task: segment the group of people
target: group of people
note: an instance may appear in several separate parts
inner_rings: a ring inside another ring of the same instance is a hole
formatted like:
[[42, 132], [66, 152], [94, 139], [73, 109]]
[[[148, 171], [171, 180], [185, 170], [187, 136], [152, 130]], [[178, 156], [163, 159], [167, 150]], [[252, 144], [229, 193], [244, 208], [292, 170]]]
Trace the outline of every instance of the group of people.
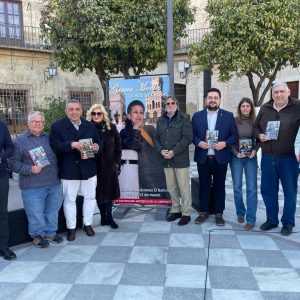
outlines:
[[[62, 204], [66, 221], [68, 242], [76, 239], [76, 199], [78, 194], [83, 195], [83, 229], [88, 236], [96, 235], [93, 229], [93, 215], [96, 202], [100, 211], [102, 226], [108, 225], [115, 229], [119, 228], [112, 216], [112, 202], [120, 197], [120, 190], [118, 176], [121, 170], [122, 158], [122, 149], [132, 149], [138, 152], [140, 186], [167, 187], [167, 194], [172, 200], [171, 213], [166, 217], [169, 222], [179, 219], [178, 225], [183, 226], [191, 221], [191, 200], [189, 179], [189, 146], [192, 142], [195, 146], [194, 159], [197, 163], [199, 179], [199, 214], [195, 220], [195, 224], [202, 224], [209, 217], [211, 201], [215, 201], [213, 212], [217, 226], [224, 226], [223, 212], [225, 208], [225, 181], [229, 163], [232, 175], [237, 219], [239, 223], [245, 223], [246, 231], [254, 228], [256, 220], [257, 198], [257, 149], [262, 148], [262, 172], [261, 193], [266, 206], [267, 221], [259, 227], [265, 231], [278, 227], [278, 189], [280, 180], [283, 188], [284, 196], [284, 204], [281, 233], [288, 236], [295, 225], [298, 165], [294, 151], [294, 142], [300, 123], [300, 101], [291, 99], [289, 90], [285, 82], [276, 82], [272, 89], [272, 99], [262, 106], [256, 119], [253, 103], [250, 99], [244, 98], [239, 102], [236, 118], [229, 112], [220, 108], [221, 100], [221, 92], [215, 88], [209, 89], [205, 96], [206, 105], [204, 109], [194, 114], [191, 122], [189, 115], [180, 111], [177, 100], [171, 96], [167, 97], [164, 102], [165, 110], [155, 126], [145, 124], [144, 119], [145, 107], [141, 101], [135, 99], [127, 107], [128, 118], [120, 134], [102, 105], [96, 103], [88, 110], [86, 119], [82, 117], [83, 111], [80, 102], [76, 100], [68, 100], [65, 110], [66, 116], [52, 123], [50, 134], [44, 132], [45, 120], [43, 113], [38, 111], [30, 112], [27, 120], [28, 129], [18, 136], [13, 144], [4, 122], [0, 123], [0, 254], [6, 259], [13, 259], [17, 257], [8, 247], [7, 203], [9, 186], [6, 165], [8, 159], [12, 171], [19, 174], [19, 185], [29, 226], [28, 230], [35, 246], [42, 248], [48, 247], [50, 243], [61, 243], [64, 239], [56, 233], [58, 226], [58, 212]], [[272, 140], [265, 134], [268, 121], [280, 121], [278, 137]], [[30, 152], [37, 148], [44, 154], [40, 164], [35, 164]], [[242, 184], [243, 171], [246, 178], [246, 207], [243, 200]], [[82, 156], [83, 144], [88, 142], [92, 154], [87, 156]], [[248, 153], [240, 146], [247, 142]], [[209, 140], [212, 132], [215, 142]], [[154, 176], [151, 170], [156, 170]]]

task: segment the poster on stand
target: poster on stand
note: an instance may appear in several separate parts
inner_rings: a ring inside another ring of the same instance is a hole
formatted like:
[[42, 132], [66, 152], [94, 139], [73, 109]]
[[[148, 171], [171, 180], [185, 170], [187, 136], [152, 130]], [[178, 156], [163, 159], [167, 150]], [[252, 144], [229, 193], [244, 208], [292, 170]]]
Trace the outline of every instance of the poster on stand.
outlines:
[[[116, 200], [116, 204], [138, 205], [161, 206], [171, 206], [171, 200], [167, 190], [161, 155], [157, 152], [153, 146], [153, 136], [157, 120], [163, 114], [163, 98], [169, 95], [169, 75], [154, 75], [152, 76], [141, 76], [128, 78], [111, 78], [109, 81], [109, 109], [111, 118], [116, 125], [121, 136], [122, 142], [122, 161], [121, 172], [119, 179], [121, 197]], [[131, 115], [126, 113], [128, 105], [134, 100], [138, 100], [142, 102], [145, 108], [144, 115], [144, 126], [142, 130], [126, 130], [130, 128], [131, 120]], [[124, 139], [135, 138], [134, 147], [128, 146]]]

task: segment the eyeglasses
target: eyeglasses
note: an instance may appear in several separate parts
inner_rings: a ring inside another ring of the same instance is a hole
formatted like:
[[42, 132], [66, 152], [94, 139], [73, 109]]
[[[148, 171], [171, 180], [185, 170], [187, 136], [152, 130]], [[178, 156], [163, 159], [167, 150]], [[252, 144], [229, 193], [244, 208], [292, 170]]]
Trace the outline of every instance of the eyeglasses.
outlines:
[[101, 112], [91, 112], [91, 115], [94, 116], [100, 116], [104, 114]]
[[44, 121], [37, 121], [31, 120], [33, 121], [29, 121], [30, 124], [39, 125], [45, 124], [44, 123]]
[[219, 100], [220, 98], [221, 97], [215, 96], [216, 97], [208, 96], [207, 99], [210, 100]]
[[175, 105], [177, 103], [173, 101], [174, 102], [167, 102], [166, 104], [167, 106], [171, 105]]

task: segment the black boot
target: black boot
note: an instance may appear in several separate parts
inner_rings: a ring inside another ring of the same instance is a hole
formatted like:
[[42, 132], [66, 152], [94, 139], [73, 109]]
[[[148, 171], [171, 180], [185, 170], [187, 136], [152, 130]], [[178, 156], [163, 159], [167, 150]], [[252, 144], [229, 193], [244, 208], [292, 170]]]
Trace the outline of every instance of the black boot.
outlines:
[[98, 204], [99, 210], [100, 210], [101, 222], [100, 221], [101, 226], [103, 226], [110, 225], [110, 224], [107, 218], [106, 209], [104, 204]]
[[106, 211], [107, 219], [111, 227], [111, 228], [116, 229], [119, 227], [115, 222], [113, 219], [112, 212], [112, 202], [110, 201], [105, 203], [105, 207]]

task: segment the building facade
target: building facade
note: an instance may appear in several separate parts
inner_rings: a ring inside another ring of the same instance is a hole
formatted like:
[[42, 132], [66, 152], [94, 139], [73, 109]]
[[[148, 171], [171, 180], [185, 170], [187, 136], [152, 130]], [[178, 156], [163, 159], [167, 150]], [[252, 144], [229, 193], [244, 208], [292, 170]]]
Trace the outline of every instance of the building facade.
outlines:
[[[44, 98], [52, 96], [66, 99], [75, 98], [81, 101], [85, 109], [96, 103], [101, 103], [104, 97], [98, 77], [87, 69], [83, 74], [77, 76], [75, 73], [62, 71], [53, 60], [51, 46], [47, 41], [41, 38], [39, 26], [43, 1], [33, 0], [0, 0], [0, 118], [6, 120], [12, 134], [18, 134], [26, 127], [26, 117], [29, 110], [45, 105]], [[175, 95], [179, 101], [180, 109], [191, 115], [195, 112], [203, 108], [203, 98], [206, 87], [212, 86], [220, 88], [223, 98], [222, 107], [234, 112], [241, 97], [251, 97], [251, 92], [246, 77], [241, 79], [234, 77], [229, 82], [223, 83], [218, 82], [218, 69], [196, 74], [195, 72], [197, 68], [187, 54], [191, 45], [200, 41], [203, 34], [210, 30], [205, 7], [207, 0], [191, 0], [191, 4], [197, 8], [195, 23], [186, 26], [187, 36], [179, 41], [174, 52]], [[289, 82], [294, 97], [299, 98], [299, 83], [300, 73], [299, 69], [286, 68], [277, 75], [279, 79]], [[150, 112], [162, 103], [157, 102], [159, 91], [154, 91], [152, 97], [148, 102]], [[167, 74], [167, 65], [164, 63], [159, 65], [155, 71], [147, 73], [150, 75], [161, 74]], [[125, 110], [125, 106], [113, 108], [121, 115]], [[151, 119], [159, 117], [155, 115], [148, 115]], [[269, 98], [268, 94], [265, 99]]]

